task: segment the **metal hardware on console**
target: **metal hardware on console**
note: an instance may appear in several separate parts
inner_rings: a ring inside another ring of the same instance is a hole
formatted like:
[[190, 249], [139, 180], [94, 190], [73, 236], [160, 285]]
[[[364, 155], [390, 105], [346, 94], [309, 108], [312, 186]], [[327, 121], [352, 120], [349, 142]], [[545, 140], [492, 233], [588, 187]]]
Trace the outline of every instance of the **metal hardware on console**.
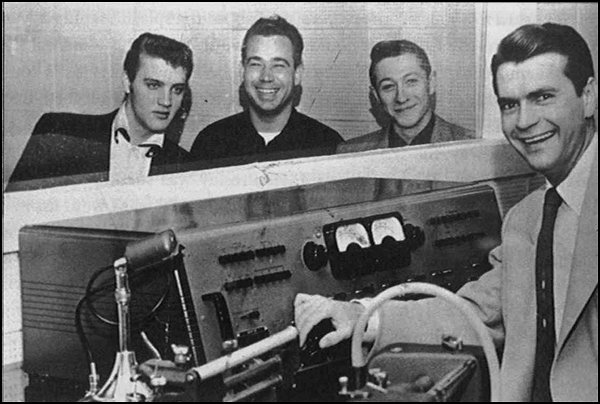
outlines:
[[95, 365], [92, 364], [90, 379], [90, 390], [82, 401], [113, 401], [117, 402], [134, 401], [151, 401], [153, 397], [152, 390], [145, 384], [139, 382], [138, 364], [136, 360], [135, 352], [130, 350], [130, 308], [131, 292], [128, 279], [128, 271], [156, 263], [170, 257], [176, 250], [176, 242], [174, 233], [170, 230], [154, 236], [127, 245], [124, 257], [118, 259], [114, 262], [115, 288], [114, 296], [117, 307], [118, 324], [119, 349], [116, 355], [115, 362], [111, 373], [104, 385], [98, 392], [95, 391], [97, 375], [95, 373]]
[[[382, 200], [315, 210], [276, 218], [260, 219], [205, 228], [187, 228], [153, 235], [139, 232], [51, 226], [28, 226], [20, 232], [20, 248], [23, 306], [24, 368], [31, 380], [42, 379], [36, 386], [48, 386], [47, 378], [73, 381], [78, 386], [89, 384], [89, 399], [134, 400], [236, 401], [240, 400], [339, 401], [338, 380], [350, 376], [350, 342], [324, 350], [318, 349], [319, 332], [329, 332], [327, 324], [317, 327], [302, 350], [297, 345], [293, 317], [293, 301], [297, 293], [320, 294], [340, 301], [373, 296], [397, 284], [420, 282], [432, 283], [454, 292], [490, 269], [487, 253], [500, 242], [501, 219], [494, 191], [488, 186], [472, 185]], [[100, 323], [89, 311], [83, 310], [83, 327], [96, 354], [96, 364], [89, 369], [71, 317], [79, 298], [83, 297], [93, 270], [114, 261], [116, 257], [125, 257], [115, 262], [116, 292], [112, 297], [107, 287], [113, 279], [97, 279], [106, 293], [94, 296], [94, 306], [109, 318], [118, 304], [119, 330]], [[364, 380], [382, 390], [393, 372], [365, 372]], [[151, 319], [133, 320], [158, 301], [163, 302]], [[111, 376], [99, 390], [98, 374], [109, 374], [112, 364]], [[349, 378], [342, 390], [354, 392], [354, 377]], [[454, 381], [470, 371], [470, 365], [452, 375]], [[385, 358], [399, 359], [399, 354], [386, 352]], [[451, 360], [453, 370], [459, 365]]]

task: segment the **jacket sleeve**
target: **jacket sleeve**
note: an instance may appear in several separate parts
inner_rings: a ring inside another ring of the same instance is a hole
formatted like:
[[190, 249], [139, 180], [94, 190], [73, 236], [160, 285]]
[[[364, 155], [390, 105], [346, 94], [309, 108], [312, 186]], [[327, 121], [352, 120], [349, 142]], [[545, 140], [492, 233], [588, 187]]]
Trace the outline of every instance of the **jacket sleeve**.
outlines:
[[10, 177], [9, 184], [14, 182], [42, 178], [51, 174], [46, 172], [47, 168], [45, 162], [54, 155], [50, 152], [54, 146], [53, 142], [43, 135], [53, 132], [53, 123], [50, 114], [44, 114], [39, 120], [35, 126], [33, 131], [17, 164]]
[[[384, 304], [379, 310], [380, 322], [378, 335], [372, 353], [390, 344], [400, 342], [430, 344], [439, 344], [443, 335], [451, 335], [462, 339], [464, 343], [479, 345], [479, 340], [473, 328], [457, 308], [439, 298], [429, 298], [416, 301], [390, 301]], [[501, 260], [500, 255], [501, 245], [490, 252], [490, 258], [493, 268], [478, 280], [467, 284], [456, 293], [460, 296], [470, 302], [472, 307], [487, 327], [496, 346], [502, 346], [504, 333], [502, 322], [501, 302]]]

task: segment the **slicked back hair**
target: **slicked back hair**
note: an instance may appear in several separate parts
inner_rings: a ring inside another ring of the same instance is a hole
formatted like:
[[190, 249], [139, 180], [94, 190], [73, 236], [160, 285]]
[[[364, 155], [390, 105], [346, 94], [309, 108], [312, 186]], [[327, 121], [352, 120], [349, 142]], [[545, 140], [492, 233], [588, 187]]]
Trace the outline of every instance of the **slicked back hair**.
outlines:
[[425, 51], [419, 45], [407, 40], [388, 40], [379, 42], [373, 46], [370, 56], [371, 60], [369, 71], [370, 82], [373, 88], [376, 88], [375, 68], [380, 61], [387, 58], [399, 56], [406, 54], [414, 54], [419, 61], [420, 65], [424, 70], [429, 78], [432, 70], [429, 59]]
[[497, 53], [493, 56], [491, 64], [494, 92], [498, 95], [497, 82], [497, 72], [500, 65], [509, 62], [520, 63], [535, 56], [547, 53], [556, 53], [567, 57], [567, 62], [564, 69], [564, 73], [574, 85], [577, 96], [581, 96], [582, 92], [590, 77], [594, 77], [593, 60], [588, 45], [578, 32], [570, 26], [553, 23], [540, 24], [529, 24], [521, 26], [504, 38], [498, 46]]
[[260, 18], [249, 28], [244, 37], [241, 52], [242, 64], [245, 64], [246, 60], [248, 41], [254, 36], [283, 36], [288, 38], [291, 42], [293, 50], [294, 68], [296, 68], [302, 64], [302, 56], [304, 45], [302, 37], [296, 27], [288, 22], [286, 19], [277, 15], [266, 18]]
[[132, 44], [130, 50], [127, 52], [124, 63], [124, 69], [130, 81], [133, 82], [136, 76], [140, 63], [140, 55], [144, 54], [146, 55], [160, 58], [164, 60], [171, 66], [175, 68], [182, 67], [186, 72], [186, 80], [189, 80], [193, 70], [193, 55], [192, 51], [186, 44], [164, 36], [150, 33], [144, 33], [137, 38]]

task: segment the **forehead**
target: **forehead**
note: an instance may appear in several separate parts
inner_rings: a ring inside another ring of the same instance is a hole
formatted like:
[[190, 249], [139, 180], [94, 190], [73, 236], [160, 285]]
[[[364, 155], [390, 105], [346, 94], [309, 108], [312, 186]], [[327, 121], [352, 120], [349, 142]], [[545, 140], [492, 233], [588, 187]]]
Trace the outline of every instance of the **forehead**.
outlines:
[[387, 78], [391, 78], [402, 77], [409, 74], [419, 74], [426, 75], [426, 71], [422, 67], [420, 62], [416, 55], [412, 53], [406, 53], [401, 55], [392, 57], [385, 58], [378, 62], [375, 68], [375, 74], [378, 80], [381, 80]]
[[291, 62], [293, 59], [293, 46], [290, 39], [285, 36], [278, 35], [268, 36], [256, 35], [249, 38], [246, 48], [246, 58], [257, 57], [267, 60], [278, 58], [282, 58]]
[[138, 71], [136, 75], [136, 79], [151, 79], [173, 84], [186, 83], [186, 70], [182, 67], [173, 67], [168, 62], [161, 58], [145, 54], [140, 54], [140, 61]]
[[518, 98], [523, 97], [532, 92], [545, 88], [550, 88], [563, 89], [573, 85], [570, 80], [565, 74], [564, 71], [567, 60], [566, 56], [555, 53], [548, 53], [535, 56], [519, 63], [509, 62], [500, 65], [497, 72], [497, 88], [499, 97]]

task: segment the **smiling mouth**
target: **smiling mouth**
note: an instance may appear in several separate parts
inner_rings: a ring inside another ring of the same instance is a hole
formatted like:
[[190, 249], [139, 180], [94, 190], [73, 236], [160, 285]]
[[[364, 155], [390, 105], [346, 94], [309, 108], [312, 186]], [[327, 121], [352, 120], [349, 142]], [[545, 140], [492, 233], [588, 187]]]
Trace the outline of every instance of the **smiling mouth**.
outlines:
[[277, 94], [278, 89], [268, 89], [258, 88], [256, 89], [259, 94], [266, 95], [274, 95], [276, 92]]
[[531, 137], [530, 138], [522, 139], [522, 142], [526, 144], [526, 145], [530, 145], [540, 143], [545, 141], [550, 138], [554, 136], [556, 132], [552, 130], [542, 133], [542, 134]]
[[412, 109], [416, 106], [414, 105], [412, 105], [412, 106], [400, 108], [395, 109], [394, 111], [397, 113], [403, 113]]

